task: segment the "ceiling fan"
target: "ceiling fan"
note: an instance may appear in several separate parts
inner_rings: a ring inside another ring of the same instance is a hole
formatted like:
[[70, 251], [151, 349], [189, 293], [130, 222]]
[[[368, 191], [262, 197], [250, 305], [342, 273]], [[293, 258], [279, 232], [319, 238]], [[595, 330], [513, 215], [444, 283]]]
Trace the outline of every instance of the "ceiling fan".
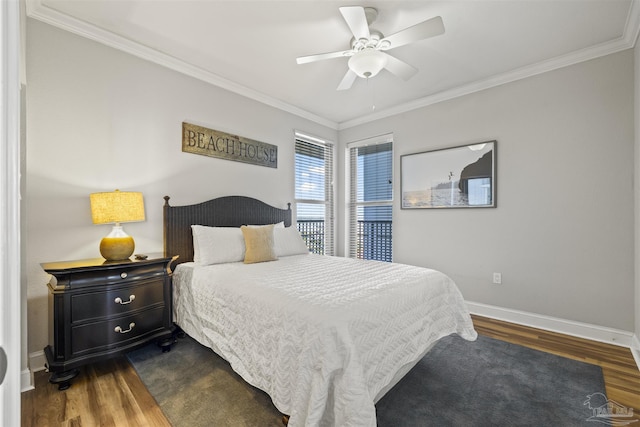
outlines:
[[295, 60], [299, 65], [334, 58], [349, 57], [347, 72], [338, 86], [336, 90], [346, 90], [350, 88], [358, 76], [367, 79], [375, 76], [384, 68], [404, 80], [411, 78], [418, 70], [414, 67], [384, 52], [385, 51], [417, 41], [436, 36], [444, 33], [444, 27], [441, 17], [438, 16], [404, 29], [386, 37], [380, 32], [369, 27], [377, 19], [378, 11], [371, 7], [349, 6], [338, 8], [354, 36], [351, 41], [351, 49], [347, 50], [299, 57]]

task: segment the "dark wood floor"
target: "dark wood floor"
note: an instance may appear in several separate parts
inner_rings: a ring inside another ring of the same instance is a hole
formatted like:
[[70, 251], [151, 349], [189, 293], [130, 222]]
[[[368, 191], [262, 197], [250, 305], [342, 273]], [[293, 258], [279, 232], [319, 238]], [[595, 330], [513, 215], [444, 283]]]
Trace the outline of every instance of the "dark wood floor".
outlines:
[[[108, 427], [147, 426], [154, 427], [171, 426], [130, 365], [123, 357], [81, 368], [81, 373], [74, 381], [72, 387], [64, 391], [58, 391], [56, 386], [48, 383], [48, 373], [38, 372], [35, 376], [35, 389], [22, 394], [22, 426], [52, 427], [56, 426]], [[577, 360], [602, 366], [608, 398], [628, 408], [634, 408], [634, 419], [640, 420], [640, 373], [629, 349], [572, 337], [485, 318], [473, 315], [475, 327], [480, 334]], [[640, 422], [632, 424], [640, 426]]]
[[48, 382], [49, 374], [43, 371], [35, 373], [35, 389], [22, 393], [21, 425], [35, 427], [135, 427], [170, 427], [170, 424], [125, 357], [121, 357], [83, 367], [69, 389], [60, 392], [56, 386]]

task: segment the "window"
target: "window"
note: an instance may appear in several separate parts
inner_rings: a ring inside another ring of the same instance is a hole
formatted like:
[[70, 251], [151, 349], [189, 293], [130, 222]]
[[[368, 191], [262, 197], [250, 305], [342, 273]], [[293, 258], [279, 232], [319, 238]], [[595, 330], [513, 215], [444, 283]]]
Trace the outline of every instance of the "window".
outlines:
[[349, 256], [364, 259], [369, 259], [392, 262], [392, 206], [393, 196], [392, 192], [393, 162], [392, 139], [390, 135], [359, 143], [350, 144], [348, 148], [349, 152], [350, 197], [349, 206]]
[[301, 134], [296, 133], [295, 148], [295, 178], [296, 220], [298, 229], [310, 250], [316, 254], [334, 255], [334, 230], [333, 223], [334, 219], [333, 186], [333, 144]]

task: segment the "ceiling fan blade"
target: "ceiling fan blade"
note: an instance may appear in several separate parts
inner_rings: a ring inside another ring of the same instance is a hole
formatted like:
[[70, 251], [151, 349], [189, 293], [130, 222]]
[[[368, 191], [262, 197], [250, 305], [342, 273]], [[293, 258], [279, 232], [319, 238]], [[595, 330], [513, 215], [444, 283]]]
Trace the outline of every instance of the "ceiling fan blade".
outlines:
[[[437, 16], [421, 23], [414, 25], [382, 39], [380, 42], [381, 50], [387, 50], [408, 44], [417, 41], [443, 34], [445, 30], [441, 16]], [[388, 42], [388, 47], [384, 46], [386, 45], [385, 41]]]
[[395, 57], [383, 52], [380, 52], [387, 57], [387, 62], [385, 67], [388, 71], [406, 81], [418, 72], [418, 69]]
[[357, 74], [350, 69], [348, 69], [342, 80], [338, 86], [337, 89], [339, 91], [346, 90], [350, 89], [357, 77]]
[[364, 8], [359, 6], [348, 6], [346, 7], [340, 7], [339, 9], [356, 40], [363, 39], [361, 38], [370, 39], [370, 32]]
[[340, 51], [320, 54], [298, 57], [296, 60], [297, 64], [302, 64], [320, 61], [323, 60], [342, 57], [352, 56], [353, 52], [350, 50], [345, 51]]

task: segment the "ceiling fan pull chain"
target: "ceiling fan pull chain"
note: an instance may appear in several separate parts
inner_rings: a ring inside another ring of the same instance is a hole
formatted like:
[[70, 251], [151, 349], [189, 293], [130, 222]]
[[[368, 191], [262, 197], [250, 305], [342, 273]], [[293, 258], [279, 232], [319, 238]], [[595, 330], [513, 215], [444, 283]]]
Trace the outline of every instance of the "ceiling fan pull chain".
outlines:
[[373, 82], [370, 83], [371, 79], [372, 78], [367, 78], [367, 86], [371, 85], [371, 96], [372, 112], [376, 110], [375, 99], [375, 86]]

